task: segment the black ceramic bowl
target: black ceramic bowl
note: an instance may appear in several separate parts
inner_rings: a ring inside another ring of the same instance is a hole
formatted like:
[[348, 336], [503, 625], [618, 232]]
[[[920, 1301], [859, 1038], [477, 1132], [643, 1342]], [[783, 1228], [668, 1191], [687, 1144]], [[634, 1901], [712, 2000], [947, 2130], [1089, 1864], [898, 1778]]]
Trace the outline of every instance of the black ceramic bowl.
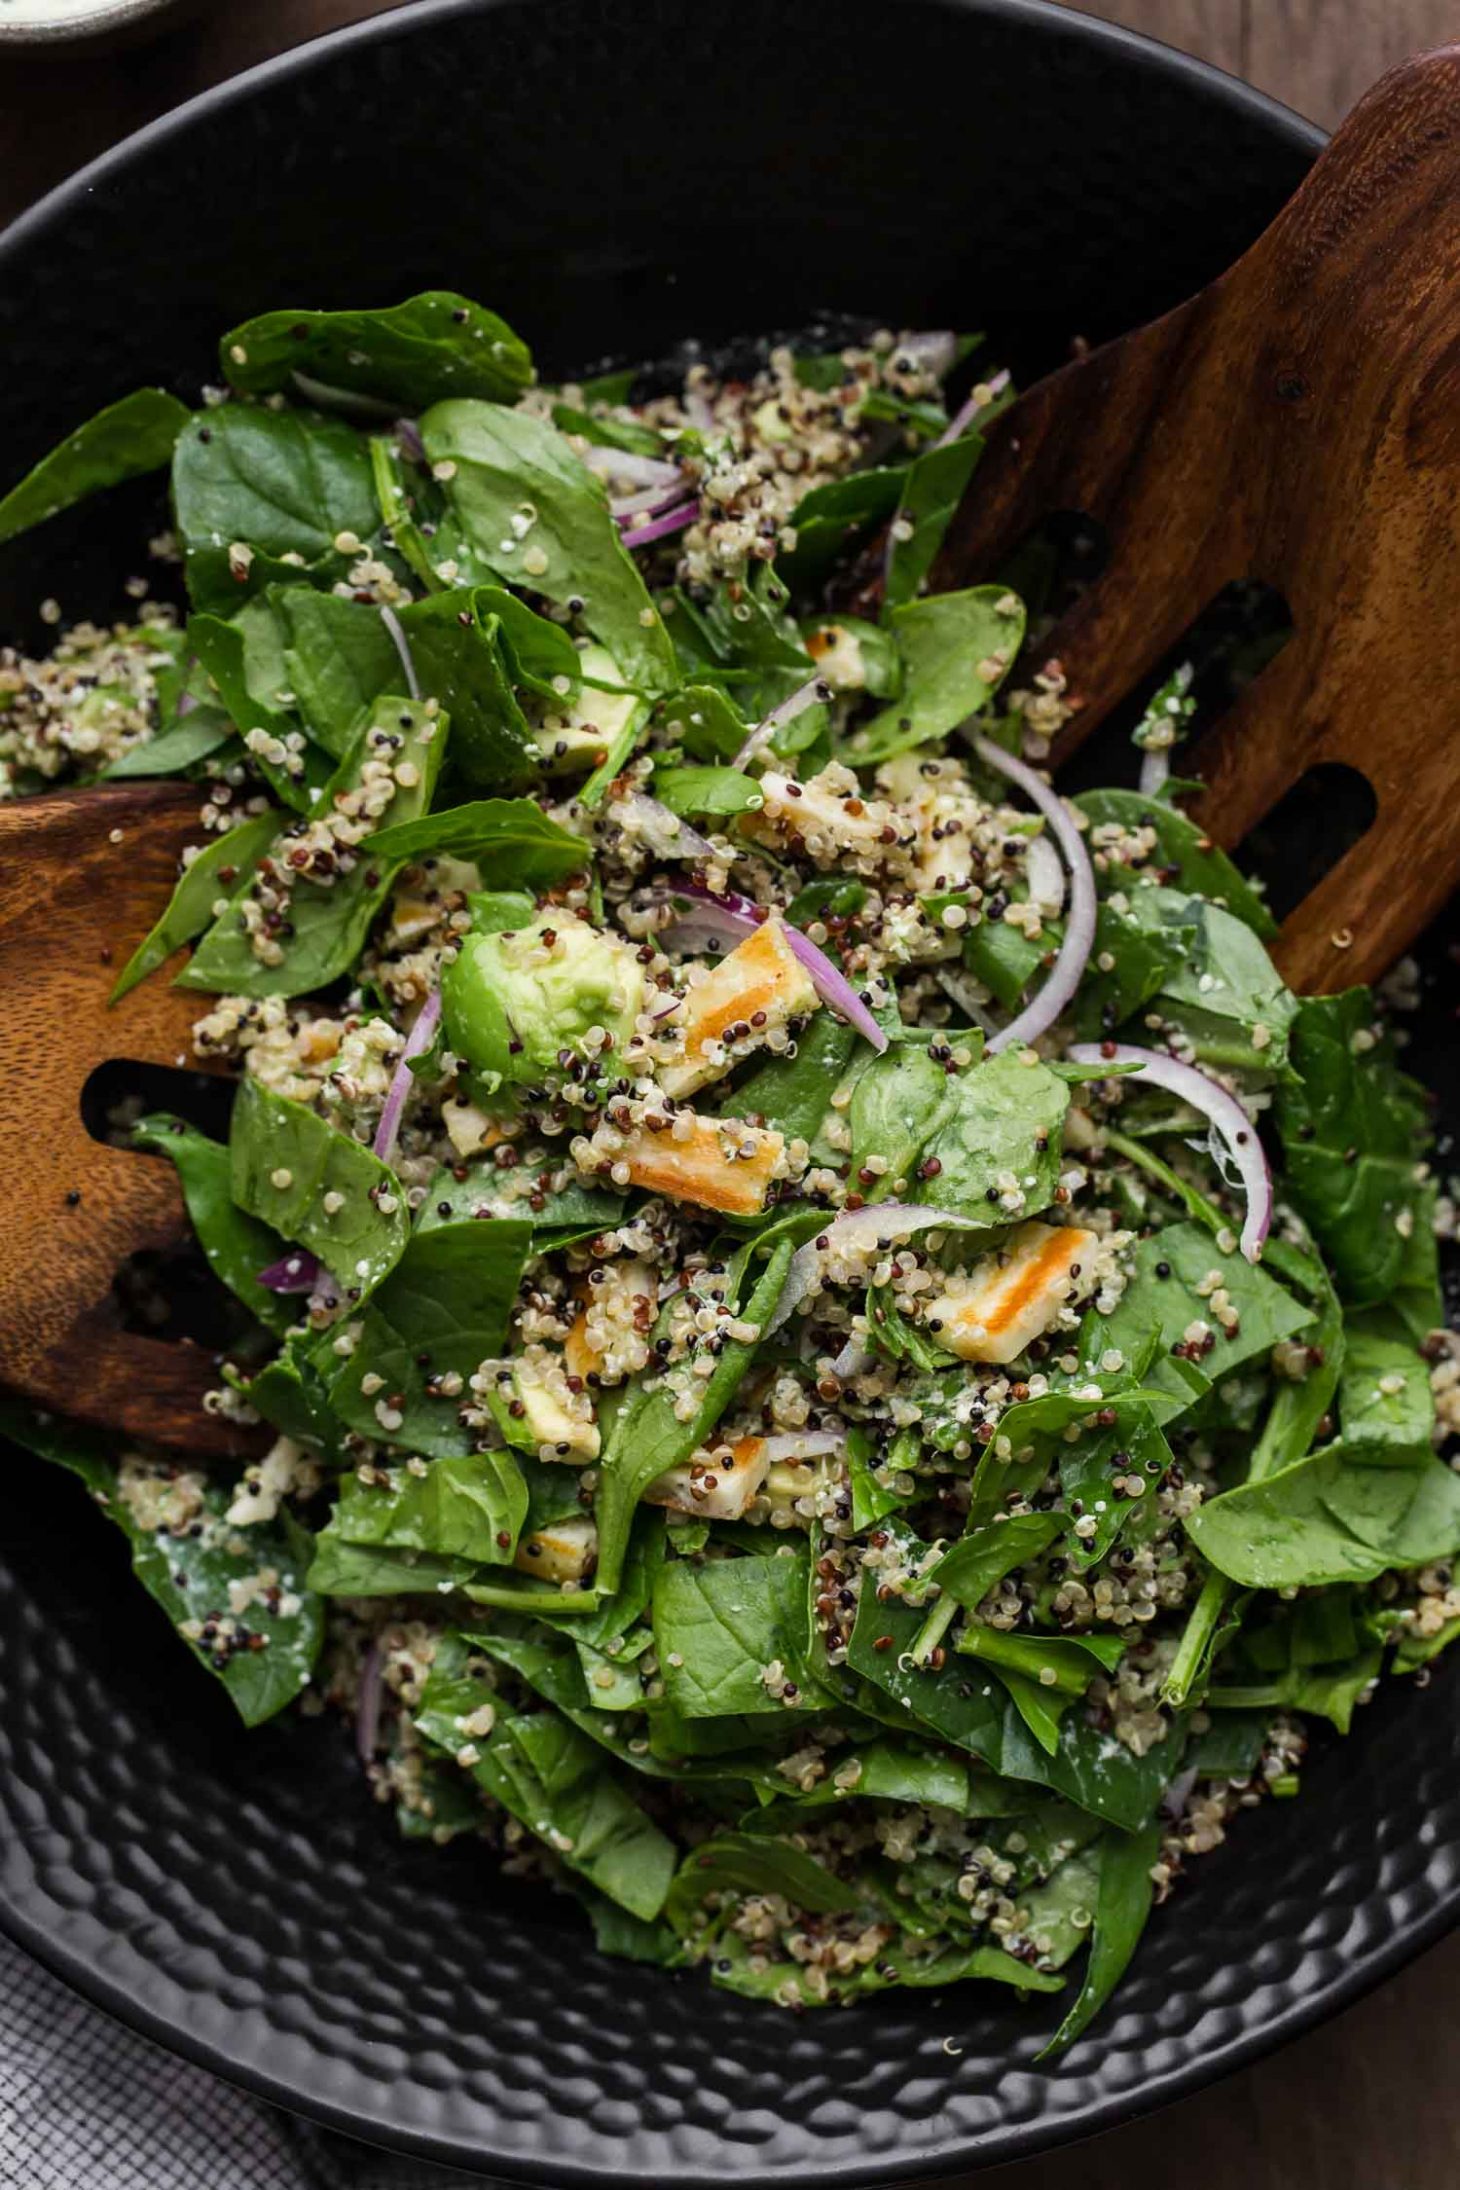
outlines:
[[[520, 2182], [880, 2183], [1026, 2154], [1171, 2098], [1315, 2021], [1437, 1935], [1460, 1905], [1460, 1738], [1453, 1687], [1395, 1690], [1309, 1772], [1302, 1800], [1256, 1812], [1155, 1921], [1115, 2005], [1055, 2067], [1033, 2066], [1053, 2011], [1012, 2007], [980, 1990], [890, 1998], [801, 2020], [595, 1955], [571, 1911], [498, 1883], [472, 1854], [404, 1846], [366, 1796], [342, 1729], [297, 1719], [248, 1736], [129, 1581], [121, 1544], [70, 1480], [9, 1455], [0, 1530], [0, 1923], [83, 1992], [196, 2061], [354, 2133]], [[0, 469], [11, 476], [78, 417], [142, 380], [196, 388], [218, 329], [272, 304], [387, 300], [433, 283], [477, 293], [521, 324], [550, 371], [847, 310], [907, 325], [988, 324], [1024, 372], [1052, 360], [1073, 330], [1099, 338], [1168, 306], [1223, 266], [1270, 219], [1315, 154], [1317, 133], [1251, 92], [1173, 53], [1029, 0], [435, 0], [294, 53], [153, 127], [57, 193], [0, 244]], [[74, 611], [102, 609], [130, 568], [148, 512], [125, 497], [26, 541], [0, 561], [0, 630], [24, 628], [46, 592]]]

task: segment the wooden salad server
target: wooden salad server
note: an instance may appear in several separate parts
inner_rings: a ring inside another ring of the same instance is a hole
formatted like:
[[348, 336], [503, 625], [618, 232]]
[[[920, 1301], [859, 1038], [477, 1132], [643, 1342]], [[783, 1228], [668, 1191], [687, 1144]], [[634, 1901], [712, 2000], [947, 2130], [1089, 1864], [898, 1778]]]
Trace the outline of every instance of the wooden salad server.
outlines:
[[1374, 823], [1285, 919], [1273, 956], [1292, 988], [1321, 993], [1374, 979], [1414, 942], [1460, 881], [1460, 45], [1397, 66], [1362, 99], [1268, 231], [1230, 270], [1185, 304], [1053, 373], [990, 424], [984, 454], [931, 575], [934, 591], [986, 579], [1052, 513], [1081, 512], [1105, 529], [1109, 562], [1042, 644], [1083, 702], [1051, 753], [1055, 766], [1176, 648], [1193, 618], [1232, 580], [1261, 579], [1286, 599], [1294, 630], [1282, 650], [1176, 767], [1206, 785], [1191, 814], [1220, 845], [1232, 849], [1316, 763], [1340, 761], [1366, 777], [1378, 801]]
[[[1054, 752], [1066, 754], [1171, 651], [1197, 612], [1231, 579], [1260, 578], [1284, 594], [1295, 635], [1195, 750], [1202, 826], [1232, 847], [1317, 760], [1340, 759], [1367, 775], [1378, 798], [1377, 821], [1285, 922], [1276, 956], [1296, 988], [1327, 991], [1378, 975], [1440, 910], [1460, 871], [1460, 566], [1460, 48], [1447, 48], [1396, 69], [1356, 109], [1272, 227], [1233, 269], [1188, 303], [1042, 381], [989, 428], [989, 445], [933, 575], [939, 589], [984, 578], [1049, 513], [1082, 510], [1108, 533], [1110, 564], [1048, 638], [1084, 703]], [[113, 1305], [112, 1276], [125, 1256], [184, 1238], [187, 1223], [171, 1166], [92, 1141], [80, 1121], [79, 1094], [93, 1069], [110, 1058], [188, 1064], [199, 999], [154, 977], [109, 1011], [113, 974], [164, 906], [182, 846], [198, 837], [196, 787], [161, 784], [56, 794], [0, 809], [0, 978], [11, 1048], [0, 1084], [0, 1129], [14, 1174], [8, 1222], [0, 1226], [0, 1387], [77, 1420], [203, 1455], [252, 1449], [257, 1438], [200, 1407], [219, 1370], [208, 1353], [124, 1331]]]
[[138, 1438], [209, 1456], [254, 1451], [260, 1435], [202, 1408], [203, 1394], [221, 1381], [217, 1359], [203, 1348], [126, 1329], [112, 1287], [118, 1268], [133, 1254], [178, 1246], [190, 1229], [172, 1164], [93, 1140], [82, 1120], [81, 1094], [95, 1068], [113, 1059], [197, 1069], [190, 1033], [207, 1000], [154, 976], [111, 1010], [107, 1001], [118, 971], [169, 899], [183, 846], [200, 840], [200, 788], [193, 784], [139, 783], [41, 796], [0, 806], [0, 991], [6, 1005], [6, 1057], [0, 1080], [0, 1131], [11, 1174], [10, 1205], [0, 1224], [0, 1389], [62, 1416], [117, 1433], [119, 1445]]

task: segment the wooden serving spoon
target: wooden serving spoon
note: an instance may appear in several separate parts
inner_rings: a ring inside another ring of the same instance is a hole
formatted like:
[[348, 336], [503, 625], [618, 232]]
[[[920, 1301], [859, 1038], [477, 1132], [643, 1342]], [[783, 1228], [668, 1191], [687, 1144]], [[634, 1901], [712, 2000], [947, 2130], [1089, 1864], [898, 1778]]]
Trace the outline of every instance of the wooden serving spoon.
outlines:
[[[1460, 699], [1460, 47], [1401, 66], [1362, 101], [1271, 229], [1232, 270], [1187, 304], [1042, 381], [1001, 417], [933, 575], [938, 589], [987, 577], [1044, 516], [1079, 510], [1105, 527], [1111, 560], [1048, 640], [1085, 703], [1054, 751], [1061, 759], [1168, 654], [1199, 610], [1229, 581], [1252, 576], [1278, 588], [1292, 609], [1294, 636], [1196, 750], [1202, 826], [1233, 846], [1317, 760], [1339, 759], [1367, 775], [1378, 797], [1377, 821], [1284, 923], [1276, 957], [1294, 987], [1324, 991], [1378, 975], [1438, 913], [1460, 872], [1460, 752], [1450, 726]], [[109, 1011], [113, 973], [162, 909], [182, 846], [198, 836], [196, 789], [152, 784], [49, 796], [0, 810], [0, 977], [11, 1047], [0, 1082], [0, 1136], [13, 1172], [11, 1219], [0, 1231], [0, 1385], [60, 1414], [203, 1455], [253, 1449], [258, 1439], [200, 1406], [219, 1369], [208, 1353], [126, 1332], [113, 1305], [112, 1277], [125, 1256], [185, 1238], [187, 1222], [171, 1166], [96, 1143], [81, 1124], [79, 1093], [94, 1067], [112, 1058], [187, 1064], [198, 998], [153, 979]]]
[[1258, 578], [1283, 594], [1295, 628], [1285, 647], [1179, 765], [1207, 786], [1192, 815], [1221, 846], [1234, 847], [1315, 763], [1339, 761], [1365, 775], [1378, 801], [1374, 823], [1286, 919], [1273, 956], [1294, 989], [1325, 993], [1381, 974], [1441, 910], [1460, 876], [1460, 45], [1402, 63], [1362, 99], [1272, 226], [1235, 266], [1192, 300], [1041, 381], [990, 426], [987, 450], [932, 573], [935, 590], [987, 578], [1042, 519], [1078, 510], [1105, 529], [1110, 560], [1046, 641], [1084, 702], [1052, 752], [1056, 766], [1174, 649], [1192, 620], [1229, 581]]

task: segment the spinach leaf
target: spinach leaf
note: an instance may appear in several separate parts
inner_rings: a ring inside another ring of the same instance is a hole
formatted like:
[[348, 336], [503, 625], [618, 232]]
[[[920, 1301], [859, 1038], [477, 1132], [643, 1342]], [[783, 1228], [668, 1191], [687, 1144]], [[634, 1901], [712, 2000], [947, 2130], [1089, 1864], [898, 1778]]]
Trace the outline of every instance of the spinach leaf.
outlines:
[[678, 681], [669, 636], [610, 514], [603, 488], [553, 427], [520, 411], [468, 399], [434, 404], [420, 420], [421, 437], [432, 469], [455, 465], [444, 486], [449, 522], [432, 545], [449, 553], [452, 528], [471, 570], [528, 588], [561, 605], [581, 599], [583, 623], [608, 649], [628, 683], [649, 695], [668, 691]]
[[486, 789], [510, 788], [538, 773], [540, 753], [513, 690], [497, 617], [482, 610], [480, 594], [440, 593], [402, 609], [400, 617], [425, 695], [439, 698], [452, 723], [452, 761], [470, 787]]
[[559, 706], [584, 680], [585, 664], [569, 633], [560, 625], [535, 612], [516, 596], [501, 586], [476, 587], [473, 598], [478, 619], [496, 618], [514, 683]]
[[1042, 1063], [1024, 1063], [1022, 1053], [1006, 1050], [970, 1069], [946, 1079], [947, 1105], [943, 1121], [923, 1147], [923, 1161], [937, 1159], [935, 1198], [940, 1206], [996, 1223], [1009, 1221], [1000, 1199], [1011, 1176], [1022, 1199], [1017, 1215], [1027, 1218], [1050, 1206], [1061, 1167], [1063, 1124], [1070, 1099], [1067, 1084]]
[[393, 1597], [400, 1595], [443, 1595], [465, 1587], [484, 1571], [476, 1561], [390, 1546], [355, 1544], [340, 1536], [333, 1518], [316, 1536], [313, 1559], [307, 1578], [308, 1586], [320, 1596], [351, 1598]]
[[222, 835], [209, 838], [193, 861], [184, 867], [166, 908], [118, 977], [108, 1002], [115, 1004], [215, 920], [218, 903], [246, 885], [260, 856], [277, 834], [281, 817], [272, 810], [242, 822]]
[[269, 312], [244, 322], [222, 337], [219, 354], [224, 376], [241, 393], [265, 394], [289, 390], [301, 374], [331, 389], [381, 399], [397, 410], [414, 412], [446, 396], [464, 396], [511, 404], [534, 380], [528, 348], [498, 316], [456, 292], [433, 289], [386, 309]]
[[278, 694], [287, 677], [280, 625], [265, 596], [247, 602], [232, 622], [207, 614], [195, 614], [188, 622], [188, 643], [212, 679], [221, 701], [249, 751], [250, 758], [277, 797], [301, 813], [308, 812], [317, 801], [331, 772], [324, 749], [308, 741]]
[[1114, 888], [1129, 891], [1139, 878], [1137, 869], [1119, 855], [1141, 831], [1151, 830], [1156, 843], [1144, 867], [1189, 895], [1210, 899], [1243, 921], [1261, 938], [1274, 937], [1278, 927], [1262, 899], [1227, 856], [1186, 815], [1164, 801], [1131, 790], [1099, 789], [1078, 793], [1073, 802], [1091, 822], [1090, 844], [1102, 895]]
[[[1286, 1058], [1288, 1034], [1297, 1006], [1259, 940], [1242, 920], [1216, 906], [1194, 899], [1187, 900], [1197, 933], [1190, 954], [1166, 978], [1155, 1006], [1168, 1026], [1180, 1029], [1196, 1062], [1268, 1076], [1280, 1071]], [[1254, 1038], [1260, 1028], [1267, 1037], [1262, 1047]]]
[[276, 1094], [250, 1075], [243, 1077], [234, 1105], [229, 1146], [232, 1198], [240, 1208], [313, 1253], [352, 1296], [368, 1294], [400, 1260], [410, 1233], [404, 1198], [393, 1172], [370, 1152], [303, 1105]]
[[226, 746], [235, 734], [232, 720], [222, 708], [205, 702], [193, 706], [184, 717], [152, 737], [133, 746], [101, 772], [101, 781], [129, 780], [181, 774]]
[[373, 843], [381, 858], [397, 862], [445, 854], [487, 863], [495, 889], [543, 890], [584, 869], [592, 855], [588, 844], [552, 820], [528, 798], [478, 800], [382, 829]]
[[[233, 1494], [229, 1488], [171, 1462], [149, 1462], [132, 1455], [117, 1466], [105, 1438], [54, 1418], [41, 1418], [18, 1402], [0, 1398], [0, 1433], [78, 1476], [131, 1545], [133, 1571], [202, 1664], [217, 1675], [244, 1723], [252, 1727], [279, 1713], [309, 1682], [322, 1643], [322, 1608], [303, 1578], [308, 1561], [309, 1533], [288, 1518], [240, 1527], [225, 1519]], [[230, 1607], [240, 1595], [245, 1600], [236, 1614]]]
[[544, 1194], [541, 1209], [533, 1209], [526, 1195], [510, 1191], [511, 1180], [489, 1161], [443, 1168], [435, 1174], [416, 1218], [416, 1229], [423, 1232], [460, 1219], [519, 1219], [531, 1223], [536, 1253], [611, 1229], [623, 1219], [624, 1196], [575, 1181]]
[[735, 768], [719, 766], [683, 766], [659, 770], [654, 777], [654, 795], [675, 814], [721, 818], [759, 809], [765, 802], [756, 779]]
[[282, 1256], [285, 1244], [278, 1234], [235, 1205], [231, 1190], [229, 1149], [174, 1116], [156, 1114], [140, 1118], [132, 1130], [133, 1146], [166, 1155], [176, 1166], [190, 1221], [208, 1261], [218, 1276], [265, 1327], [282, 1334], [298, 1319], [299, 1298], [276, 1294], [258, 1283], [258, 1273]]
[[345, 1425], [330, 1411], [323, 1383], [312, 1366], [308, 1351], [316, 1336], [307, 1326], [295, 1326], [286, 1333], [280, 1351], [250, 1378], [230, 1376], [225, 1364], [225, 1378], [236, 1385], [263, 1419], [304, 1445], [316, 1448], [335, 1461], [344, 1458]]
[[852, 1137], [850, 1172], [856, 1178], [875, 1157], [886, 1166], [879, 1175], [890, 1183], [912, 1177], [915, 1161], [929, 1139], [951, 1111], [956, 1098], [954, 1084], [920, 1041], [893, 1041], [886, 1050], [869, 1061], [856, 1080], [846, 1114]]
[[1395, 1458], [1429, 1451], [1436, 1415], [1427, 1366], [1402, 1326], [1383, 1310], [1351, 1318], [1347, 1325], [1338, 1388], [1339, 1421], [1346, 1442], [1395, 1448]]
[[[280, 933], [278, 962], [269, 962], [255, 953], [246, 891], [239, 893], [204, 936], [176, 986], [249, 996], [296, 995], [324, 986], [352, 969], [390, 887], [394, 869], [382, 842], [388, 832], [377, 828], [362, 844], [349, 871], [337, 871], [329, 884], [300, 875], [289, 894], [285, 927]], [[367, 767], [387, 762], [396, 774], [397, 787], [385, 812], [399, 831], [421, 817], [433, 794], [446, 743], [447, 720], [417, 703], [392, 698], [379, 700], [320, 797], [321, 808], [328, 808], [340, 792], [357, 788]], [[290, 829], [279, 838], [286, 872]]]
[[665, 1904], [665, 1916], [682, 1936], [692, 1934], [702, 1921], [702, 1905], [707, 1895], [779, 1894], [795, 1909], [818, 1914], [845, 1912], [857, 1906], [859, 1894], [812, 1856], [788, 1842], [740, 1833], [726, 1833], [704, 1842], [687, 1857], [676, 1874]]
[[365, 603], [304, 587], [271, 588], [267, 599], [283, 624], [287, 682], [312, 737], [337, 759], [345, 755], [363, 714], [382, 693], [401, 682], [402, 667], [395, 645], [378, 611]]
[[798, 1037], [795, 1058], [774, 1057], [753, 1071], [729, 1097], [736, 1116], [761, 1118], [778, 1129], [788, 1138], [812, 1139], [826, 1116], [830, 1096], [845, 1072], [858, 1039], [855, 1030], [828, 1011], [818, 1012]]
[[[1372, 1004], [1367, 990], [1355, 989], [1339, 995], [1305, 998], [1299, 1006], [1290, 1041], [1290, 1059], [1296, 1079], [1278, 1090], [1277, 1116], [1285, 1154], [1287, 1190], [1333, 1268], [1341, 1298], [1357, 1305], [1385, 1302], [1410, 1264], [1410, 1250], [1428, 1203], [1415, 1169], [1428, 1138], [1423, 1091], [1395, 1068], [1386, 1049], [1372, 1047]], [[1438, 1296], [1422, 1278], [1420, 1300], [1438, 1309]]]
[[[635, 1508], [644, 1488], [665, 1470], [683, 1462], [713, 1429], [733, 1397], [754, 1356], [756, 1343], [729, 1339], [722, 1348], [711, 1376], [704, 1382], [695, 1414], [685, 1423], [675, 1413], [675, 1394], [661, 1382], [651, 1391], [638, 1384], [620, 1410], [605, 1445], [596, 1510], [599, 1532], [599, 1583], [608, 1592], [617, 1587]], [[793, 1250], [791, 1241], [782, 1238], [773, 1249], [764, 1270], [738, 1311], [742, 1319], [763, 1330], [779, 1298]]]
[[795, 534], [795, 547], [779, 559], [783, 575], [799, 596], [813, 596], [831, 575], [836, 565], [871, 537], [876, 528], [892, 518], [903, 490], [907, 467], [868, 468], [816, 487], [802, 497], [792, 514], [791, 526]]
[[[884, 599], [889, 610], [912, 601], [918, 596], [985, 447], [981, 436], [968, 433], [951, 442], [920, 453], [909, 466], [893, 523]], [[907, 537], [902, 537], [903, 527], [911, 528]]]
[[460, 1422], [459, 1411], [477, 1366], [501, 1353], [521, 1275], [534, 1241], [531, 1221], [449, 1221], [413, 1231], [400, 1257], [364, 1309], [353, 1351], [342, 1359], [334, 1351], [334, 1333], [324, 1333], [318, 1360], [327, 1377], [329, 1405], [354, 1429], [425, 1454], [461, 1454], [470, 1450], [473, 1435]]
[[333, 1534], [346, 1543], [416, 1551], [478, 1565], [511, 1565], [527, 1511], [527, 1489], [521, 1470], [510, 1452], [471, 1452], [432, 1460], [420, 1474], [407, 1467], [390, 1470], [388, 1483], [362, 1483], [356, 1474], [345, 1475], [330, 1526]]
[[[652, 1823], [605, 1763], [600, 1747], [552, 1709], [514, 1717], [498, 1709], [489, 1733], [468, 1737], [477, 1757], [468, 1767], [480, 1786], [556, 1853], [570, 1869], [581, 1871], [600, 1891], [647, 1922], [660, 1915], [678, 1862], [674, 1844]], [[470, 1672], [471, 1646], [466, 1638], [447, 1638], [438, 1648], [415, 1721], [418, 1730], [432, 1745], [457, 1758], [466, 1754], [460, 1721], [469, 1720], [492, 1695]]]
[[1232, 1580], [1250, 1587], [1281, 1589], [1373, 1580], [1390, 1567], [1407, 1567], [1454, 1556], [1460, 1549], [1460, 1478], [1427, 1451], [1408, 1465], [1384, 1463], [1393, 1456], [1385, 1448], [1341, 1438], [1285, 1468], [1209, 1500], [1187, 1518], [1187, 1530], [1208, 1562]]
[[1040, 1511], [1017, 1515], [1003, 1515], [956, 1543], [932, 1571], [931, 1580], [947, 1595], [972, 1612], [1005, 1575], [1038, 1557], [1066, 1527], [1062, 1513]]
[[1150, 1911], [1154, 1896], [1153, 1868], [1160, 1853], [1161, 1825], [1154, 1820], [1131, 1834], [1107, 1834], [1099, 1846], [1099, 1879], [1089, 1960], [1079, 1995], [1040, 2058], [1062, 2050], [1075, 2040], [1108, 2000], [1126, 1970]]
[[804, 1555], [775, 1554], [717, 1559], [699, 1565], [677, 1558], [666, 1563], [657, 1575], [653, 1598], [654, 1643], [669, 1704], [684, 1718], [699, 1718], [765, 1710], [770, 1700], [763, 1675], [774, 1661], [792, 1671], [800, 1668], [805, 1646], [807, 1562]]
[[1199, 932], [1197, 907], [1190, 897], [1152, 885], [1132, 886], [1119, 906], [1105, 900], [1099, 905], [1091, 966], [1076, 999], [1075, 1014], [1079, 1030], [1087, 1038], [1098, 1038], [1110, 1032], [1151, 1002], [1196, 952]]
[[903, 662], [902, 695], [847, 740], [846, 758], [860, 768], [943, 737], [989, 703], [1023, 642], [1025, 619], [1022, 604], [1002, 586], [984, 586], [908, 602], [891, 610], [889, 622]]
[[71, 432], [0, 499], [0, 542], [6, 541], [109, 486], [166, 466], [191, 415], [187, 407], [165, 391], [146, 387], [120, 399]]
[[[335, 546], [341, 534], [367, 542], [376, 530], [377, 516], [367, 445], [349, 425], [316, 414], [231, 404], [197, 415], [180, 435], [173, 461], [173, 499], [190, 593], [196, 606], [229, 615], [239, 602], [240, 586], [230, 565], [230, 549], [250, 548], [266, 567], [258, 575], [331, 585], [348, 573], [349, 552]], [[304, 567], [292, 573], [284, 557], [296, 558]]]

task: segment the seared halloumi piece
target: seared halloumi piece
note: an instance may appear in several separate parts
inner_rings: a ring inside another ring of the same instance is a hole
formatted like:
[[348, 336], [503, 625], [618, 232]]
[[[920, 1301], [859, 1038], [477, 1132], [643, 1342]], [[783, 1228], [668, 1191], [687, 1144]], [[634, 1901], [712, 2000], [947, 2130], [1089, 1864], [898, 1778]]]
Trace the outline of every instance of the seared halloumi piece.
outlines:
[[704, 1519], [733, 1520], [741, 1518], [766, 1477], [769, 1461], [765, 1439], [749, 1436], [708, 1452], [702, 1449], [688, 1463], [670, 1469], [653, 1481], [642, 1495], [646, 1502], [682, 1511]]
[[569, 1373], [581, 1378], [595, 1377], [601, 1385], [611, 1386], [645, 1366], [648, 1358], [648, 1341], [657, 1310], [658, 1291], [655, 1273], [647, 1263], [631, 1259], [614, 1259], [592, 1271], [585, 1293], [585, 1307], [576, 1319], [565, 1343], [564, 1358]]
[[589, 1576], [597, 1559], [598, 1535], [594, 1520], [586, 1514], [548, 1524], [521, 1539], [514, 1557], [514, 1568], [557, 1583], [581, 1582]]
[[[569, 704], [548, 710], [534, 734], [545, 767], [552, 772], [563, 772], [598, 765], [606, 756], [643, 702], [635, 692], [604, 692], [584, 684]], [[614, 685], [622, 681], [616, 664], [604, 648], [592, 644], [581, 650], [580, 663], [582, 674]]]
[[896, 757], [876, 770], [876, 787], [897, 803], [904, 821], [916, 832], [909, 878], [920, 893], [960, 890], [969, 883], [975, 872], [976, 829], [988, 820], [988, 809], [974, 793], [958, 761], [930, 759], [916, 751]]
[[601, 1124], [588, 1144], [574, 1143], [574, 1156], [579, 1165], [615, 1182], [730, 1214], [758, 1214], [783, 1161], [784, 1137], [775, 1129], [755, 1127], [741, 1120], [701, 1117], [690, 1111], [657, 1114], [651, 1109], [639, 1122], [620, 1128]]
[[974, 1362], [1002, 1364], [1012, 1361], [1049, 1327], [1060, 1311], [1077, 1294], [1080, 1271], [1098, 1245], [1095, 1233], [1075, 1227], [1056, 1227], [1032, 1220], [1016, 1229], [999, 1252], [984, 1257], [968, 1271], [955, 1273], [944, 1292], [928, 1299], [923, 1318], [924, 1326], [940, 1346]]
[[770, 917], [690, 988], [661, 1031], [684, 1033], [683, 1061], [660, 1066], [657, 1076], [666, 1093], [678, 1100], [729, 1070], [746, 1048], [762, 1042], [770, 1030], [815, 1011], [819, 1001], [814, 985], [792, 948], [780, 919]]
[[768, 843], [801, 848], [821, 868], [835, 867], [850, 857], [881, 865], [907, 833], [906, 824], [886, 802], [866, 797], [853, 772], [837, 763], [803, 782], [778, 770], [767, 770], [758, 781], [764, 802], [760, 809], [740, 815], [739, 826], [746, 835]]
[[504, 1137], [501, 1126], [469, 1101], [449, 1099], [442, 1105], [442, 1121], [457, 1158], [465, 1159], [495, 1147]]

